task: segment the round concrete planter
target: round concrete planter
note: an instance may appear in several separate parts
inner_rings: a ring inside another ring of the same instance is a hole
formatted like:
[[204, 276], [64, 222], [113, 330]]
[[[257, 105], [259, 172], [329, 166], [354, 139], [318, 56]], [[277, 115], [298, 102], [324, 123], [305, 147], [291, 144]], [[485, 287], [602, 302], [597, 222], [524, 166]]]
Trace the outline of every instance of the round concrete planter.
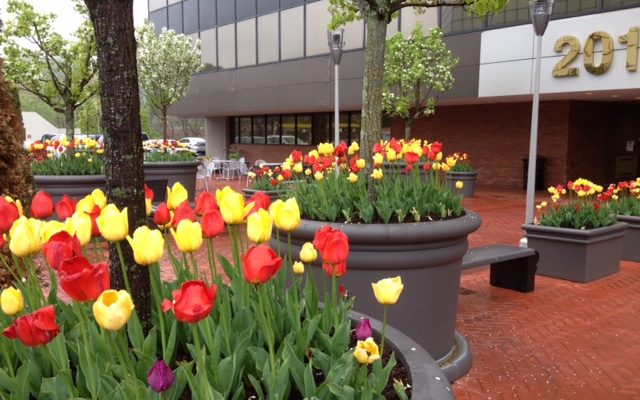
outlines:
[[[396, 357], [407, 369], [408, 374], [411, 380], [412, 392], [411, 399], [428, 400], [445, 400], [454, 399], [448, 378], [438, 366], [432, 357], [416, 342], [398, 330], [389, 325], [387, 326], [385, 343], [394, 353]], [[354, 328], [358, 321], [363, 318], [369, 318], [373, 331], [373, 336], [377, 343], [380, 343], [382, 327], [382, 322], [365, 315], [353, 311], [350, 316], [352, 320]]]
[[[481, 221], [477, 214], [470, 212], [462, 217], [444, 221], [396, 224], [342, 224], [303, 220], [299, 229], [292, 233], [292, 252], [297, 255], [303, 243], [312, 241], [316, 231], [326, 225], [343, 230], [349, 238], [350, 248], [347, 273], [338, 280], [348, 291], [350, 295], [356, 297], [355, 310], [377, 318], [382, 319], [382, 308], [374, 298], [371, 283], [387, 277], [401, 276], [405, 287], [398, 303], [389, 309], [389, 324], [403, 332], [421, 345], [441, 364], [450, 362], [450, 358], [460, 354], [455, 348], [455, 327], [462, 258], [468, 247], [467, 235], [479, 228]], [[272, 248], [286, 248], [286, 234], [279, 235], [280, 243], [272, 237]], [[317, 262], [313, 273], [325, 276]]]
[[245, 199], [248, 199], [258, 192], [263, 192], [267, 195], [268, 195], [271, 202], [281, 198], [281, 196], [285, 195], [287, 191], [285, 190], [259, 190], [247, 188], [241, 189]]
[[[474, 197], [476, 177], [477, 177], [477, 171], [463, 172], [465, 171], [453, 171], [447, 173], [446, 177], [447, 181], [447, 185], [456, 193], [461, 195], [467, 198]], [[456, 189], [456, 181], [461, 181], [463, 185], [462, 189]]]
[[[388, 175], [400, 175], [404, 176], [408, 179], [412, 179], [413, 172], [406, 173], [405, 170], [407, 164], [402, 161], [392, 162], [387, 162], [383, 163], [383, 174]], [[414, 171], [418, 171], [420, 178], [425, 181], [429, 179], [430, 173], [426, 171], [422, 168], [424, 162], [421, 162], [414, 165]]]
[[621, 256], [623, 241], [627, 227], [626, 223], [619, 222], [611, 226], [587, 230], [560, 228], [528, 224], [522, 225], [527, 241], [527, 246], [536, 250], [539, 254], [537, 273], [543, 275], [583, 283], [589, 282], [618, 272]]
[[50, 194], [55, 202], [59, 201], [64, 194], [79, 199], [91, 193], [94, 189], [99, 188], [105, 191], [106, 181], [104, 175], [34, 175], [34, 183], [37, 190], [43, 190]]
[[627, 261], [640, 262], [640, 216], [635, 216], [617, 215], [617, 221], [626, 223], [628, 226], [624, 238], [621, 258]]
[[187, 190], [189, 194], [189, 201], [194, 202], [196, 191], [196, 180], [197, 168], [200, 162], [196, 160], [192, 161], [172, 162], [144, 162], [145, 181], [157, 181], [166, 180], [166, 185], [170, 187], [176, 182], [180, 182]]

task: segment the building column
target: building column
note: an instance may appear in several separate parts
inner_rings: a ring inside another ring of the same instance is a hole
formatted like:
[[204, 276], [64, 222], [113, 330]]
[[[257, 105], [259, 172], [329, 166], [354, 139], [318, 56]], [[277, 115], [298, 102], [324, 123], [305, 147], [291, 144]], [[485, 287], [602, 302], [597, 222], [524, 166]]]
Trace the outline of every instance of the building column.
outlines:
[[227, 140], [227, 117], [207, 117], [205, 120], [205, 137], [207, 141], [206, 155], [210, 157], [217, 157], [223, 160], [226, 156]]

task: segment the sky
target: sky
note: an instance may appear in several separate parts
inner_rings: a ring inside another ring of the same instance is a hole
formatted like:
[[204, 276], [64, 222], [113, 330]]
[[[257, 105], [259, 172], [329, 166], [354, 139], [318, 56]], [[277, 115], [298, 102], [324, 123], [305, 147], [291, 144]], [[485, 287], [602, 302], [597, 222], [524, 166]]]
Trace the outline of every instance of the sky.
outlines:
[[[65, 37], [69, 38], [80, 24], [81, 18], [79, 14], [75, 12], [73, 0], [27, 0], [34, 8], [36, 12], [43, 13], [54, 13], [58, 16], [54, 25], [57, 31]], [[147, 0], [134, 0], [134, 23], [136, 27], [142, 25], [144, 20], [148, 16], [147, 7]], [[8, 0], [0, 0], [0, 16], [4, 21], [7, 17], [6, 9]]]

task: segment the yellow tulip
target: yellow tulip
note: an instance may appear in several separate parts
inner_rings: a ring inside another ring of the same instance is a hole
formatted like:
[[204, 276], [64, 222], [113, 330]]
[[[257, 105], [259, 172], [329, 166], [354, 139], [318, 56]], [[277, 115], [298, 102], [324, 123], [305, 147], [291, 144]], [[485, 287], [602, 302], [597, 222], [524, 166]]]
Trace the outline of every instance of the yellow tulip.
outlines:
[[353, 354], [360, 364], [371, 364], [380, 358], [379, 351], [378, 347], [373, 338], [369, 337], [364, 341], [357, 341], [356, 347]]
[[76, 211], [72, 216], [65, 221], [66, 231], [72, 236], [75, 234], [78, 238], [82, 246], [86, 245], [90, 242], [92, 234], [92, 222], [91, 218], [87, 213], [80, 211]]
[[397, 155], [396, 151], [391, 148], [389, 148], [386, 153], [387, 159], [390, 162], [395, 162]]
[[294, 274], [299, 275], [300, 275], [304, 274], [305, 268], [303, 263], [299, 261], [297, 261], [293, 263], [292, 269]]
[[464, 184], [462, 181], [458, 180], [459, 181], [456, 181], [455, 185], [456, 189], [460, 189], [459, 190], [463, 188]]
[[150, 216], [153, 210], [152, 209], [152, 203], [151, 199], [147, 198], [145, 198], [145, 206], [146, 216]]
[[179, 205], [188, 200], [188, 193], [186, 189], [180, 182], [175, 182], [171, 188], [167, 187], [167, 205], [171, 211], [172, 210], [176, 209]]
[[455, 157], [451, 156], [447, 157], [446, 158], [446, 164], [450, 167], [454, 167], [456, 165], [456, 161], [457, 161]]
[[271, 236], [273, 221], [268, 212], [262, 208], [257, 211], [249, 215], [247, 219], [247, 234], [250, 240], [256, 243], [260, 243], [267, 242]]
[[373, 157], [374, 165], [379, 166], [383, 164], [384, 160], [384, 156], [380, 153], [376, 153]]
[[40, 239], [43, 244], [47, 243], [53, 235], [64, 230], [72, 236], [74, 232], [74, 227], [70, 224], [68, 225], [62, 222], [55, 220], [51, 220], [43, 223], [40, 230]]
[[356, 162], [356, 166], [360, 169], [361, 169], [365, 168], [366, 164], [365, 160], [363, 159], [358, 159]]
[[96, 221], [101, 234], [107, 241], [114, 242], [118, 242], [124, 240], [128, 234], [128, 218], [126, 206], [121, 213], [114, 204], [109, 204], [102, 209]]
[[447, 164], [445, 163], [441, 163], [441, 170], [445, 172], [447, 172], [452, 168]]
[[400, 275], [394, 278], [386, 278], [381, 280], [376, 283], [372, 283], [372, 287], [376, 298], [379, 303], [385, 305], [391, 305], [396, 304], [404, 286], [403, 286]]
[[217, 190], [216, 193], [217, 202], [224, 221], [228, 224], [233, 225], [243, 223], [245, 218], [253, 207], [253, 202], [245, 206], [244, 196], [227, 186], [221, 190]]
[[21, 290], [13, 287], [8, 287], [1, 292], [0, 298], [0, 302], [1, 308], [4, 313], [9, 316], [13, 316], [20, 312], [24, 309], [24, 302]]
[[171, 233], [180, 251], [184, 253], [197, 251], [201, 246], [203, 242], [202, 229], [200, 223], [187, 220], [181, 220], [176, 229], [171, 229]]
[[276, 200], [269, 208], [269, 214], [274, 221], [277, 228], [286, 232], [290, 232], [298, 228], [301, 222], [300, 211], [295, 196], [283, 202], [281, 199]]
[[101, 189], [96, 189], [92, 191], [91, 196], [93, 197], [95, 204], [96, 205], [101, 209], [105, 207], [107, 203], [107, 201], [106, 197], [104, 193]]
[[127, 323], [131, 316], [134, 306], [130, 295], [124, 290], [117, 291], [111, 289], [103, 292], [93, 305], [93, 311], [94, 317], [99, 326], [107, 330], [114, 331], [118, 331]]
[[305, 170], [305, 175], [307, 176], [311, 176], [313, 172], [312, 171], [312, 170], [308, 168], [306, 169]]
[[23, 216], [15, 221], [10, 230], [9, 239], [10, 237], [9, 248], [13, 254], [18, 257], [25, 257], [30, 256], [39, 252], [41, 248], [40, 232], [43, 222], [32, 218], [27, 219], [27, 218]]
[[157, 262], [163, 257], [164, 246], [165, 242], [162, 233], [158, 230], [152, 230], [145, 226], [141, 226], [134, 231], [133, 238], [131, 236], [127, 236], [127, 240], [133, 250], [135, 260], [138, 265], [149, 265]]
[[305, 243], [304, 243], [301, 250], [299, 254], [301, 261], [305, 262], [306, 263], [310, 263], [314, 262], [317, 258], [317, 251], [314, 246], [312, 242], [307, 242]]
[[382, 179], [383, 175], [383, 173], [381, 169], [379, 168], [375, 168], [377, 169], [374, 169], [371, 175], [371, 176], [374, 180], [378, 180]]
[[318, 171], [314, 174], [314, 176], [315, 180], [320, 181], [324, 178], [324, 176], [322, 172]]
[[320, 143], [318, 146], [318, 153], [322, 154], [323, 155], [332, 155], [334, 152], [334, 145], [331, 143]]
[[303, 167], [302, 163], [295, 163], [293, 167], [293, 171], [296, 173], [302, 173], [303, 169]]
[[353, 183], [357, 183], [358, 179], [358, 175], [352, 172], [351, 172], [347, 178], [349, 182]]
[[360, 148], [358, 143], [354, 141], [348, 148], [348, 155], [353, 155], [359, 152]]
[[91, 213], [93, 210], [96, 204], [93, 196], [92, 195], [88, 195], [83, 198], [79, 200], [76, 206], [76, 212], [81, 211], [87, 213]]
[[443, 157], [443, 153], [442, 152], [438, 152], [436, 156], [436, 160], [439, 161], [441, 161]]

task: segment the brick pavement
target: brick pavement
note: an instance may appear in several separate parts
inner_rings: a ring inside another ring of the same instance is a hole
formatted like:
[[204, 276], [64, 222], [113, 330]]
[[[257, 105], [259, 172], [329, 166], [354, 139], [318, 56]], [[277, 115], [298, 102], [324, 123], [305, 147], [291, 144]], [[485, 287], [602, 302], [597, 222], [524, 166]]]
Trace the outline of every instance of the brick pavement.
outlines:
[[[464, 272], [460, 283], [465, 290], [461, 291], [458, 315], [458, 330], [464, 334], [471, 344], [474, 360], [471, 372], [452, 386], [459, 400], [474, 399], [615, 400], [640, 399], [640, 296], [636, 293], [640, 287], [640, 263], [622, 262], [620, 273], [588, 284], [579, 284], [537, 276], [535, 292], [527, 294], [491, 287], [488, 281], [488, 266]], [[520, 227], [524, 218], [524, 192], [516, 190], [479, 188], [475, 198], [464, 200], [465, 207], [479, 213], [483, 220], [481, 228], [470, 236], [470, 246], [477, 246], [494, 243], [517, 244], [522, 234]], [[225, 234], [216, 239], [216, 249], [230, 258], [229, 237]], [[213, 181], [213, 189], [229, 184], [238, 191], [247, 183], [243, 181]], [[205, 251], [201, 251], [197, 258], [201, 270], [208, 271], [208, 264]], [[163, 276], [170, 279], [172, 272], [165, 261]], [[546, 199], [546, 193], [539, 193], [539, 199]]]

